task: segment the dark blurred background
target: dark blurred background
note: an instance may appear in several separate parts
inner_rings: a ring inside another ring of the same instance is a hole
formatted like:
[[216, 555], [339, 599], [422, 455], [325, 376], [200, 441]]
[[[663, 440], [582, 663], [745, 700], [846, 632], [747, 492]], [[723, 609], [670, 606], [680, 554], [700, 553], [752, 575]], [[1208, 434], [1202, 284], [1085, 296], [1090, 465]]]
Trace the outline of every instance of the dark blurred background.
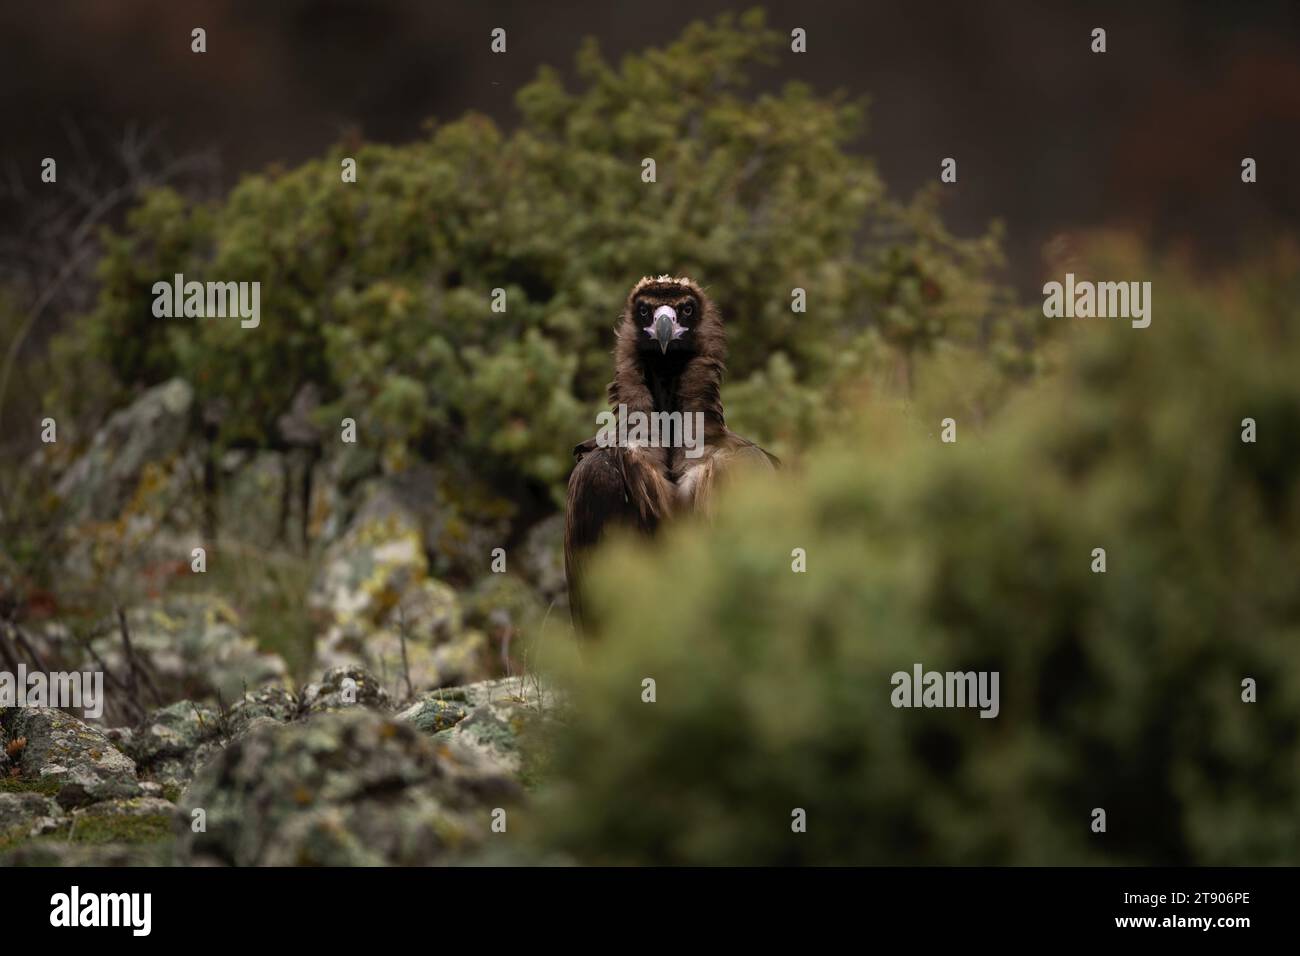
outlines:
[[[500, 790], [426, 752], [425, 733], [464, 735], [524, 791], [541, 860], [612, 864], [1288, 864], [1300, 861], [1300, 596], [1300, 174], [1300, 2], [769, 2], [762, 17], [721, 18], [722, 2], [528, 4], [135, 0], [10, 3], [0, 24], [0, 666], [105, 672], [112, 741], [7, 709], [0, 724], [0, 786], [104, 806], [77, 818], [0, 827], [0, 858], [46, 862], [442, 864], [448, 843], [473, 854]], [[730, 329], [726, 421], [787, 463], [771, 481], [729, 491], [716, 519], [593, 560], [589, 603], [599, 635], [573, 668], [563, 544], [571, 448], [592, 433], [608, 380], [610, 323], [632, 280], [650, 267], [703, 276]], [[1155, 287], [1154, 327], [1045, 318], [1040, 283], [1066, 270]], [[262, 318], [254, 333], [218, 316], [156, 317], [153, 283], [172, 276], [260, 283]], [[1000, 719], [986, 722], [963, 708], [895, 708], [893, 673], [926, 670], [1002, 674]], [[530, 84], [523, 117], [513, 98], [544, 64], [575, 80], [574, 56], [588, 35], [625, 71], [594, 64], [567, 95], [548, 79]], [[199, 805], [223, 808], [201, 840], [176, 842], [175, 816]], [[302, 730], [300, 717], [344, 703], [345, 675], [367, 690], [352, 714]], [[830, 93], [871, 98], [868, 129], [844, 150], [851, 124]], [[814, 95], [736, 97], [732, 81], [751, 76], [761, 88], [806, 80]], [[110, 800], [147, 781], [176, 806]], [[644, 155], [667, 157], [651, 190], [633, 172]], [[664, 690], [652, 713], [634, 693], [646, 674]], [[119, 742], [136, 769], [99, 778]], [[815, 822], [795, 839], [781, 823], [795, 806]], [[395, 733], [380, 691], [420, 729]], [[267, 742], [217, 755], [246, 728]], [[959, 184], [938, 184], [944, 156], [959, 159]], [[791, 27], [807, 29], [809, 53], [787, 53]], [[340, 179], [340, 156], [360, 156], [357, 184]], [[960, 423], [960, 445], [935, 440], [944, 419]], [[69, 734], [93, 763], [63, 765]], [[1088, 828], [1094, 806], [1113, 815], [1105, 836]], [[565, 675], [571, 713], [546, 702]], [[40, 184], [44, 156], [58, 158], [57, 186]], [[929, 186], [943, 205], [897, 203]], [[1005, 223], [1005, 269], [987, 226]], [[1258, 160], [1259, 182], [1241, 183], [1242, 157]], [[508, 30], [508, 53], [489, 52], [494, 27]], [[1107, 29], [1108, 53], [1089, 52], [1096, 26]], [[208, 52], [191, 53], [191, 29], [202, 26]]]
[[[1224, 267], [1262, 235], [1296, 229], [1300, 203], [1300, 3], [1177, 2], [1044, 4], [1019, 0], [976, 4], [910, 0], [865, 3], [776, 1], [764, 4], [775, 28], [808, 30], [809, 54], [768, 72], [772, 86], [792, 78], [872, 98], [864, 149], [874, 155], [895, 196], [936, 180], [942, 156], [958, 158], [960, 182], [947, 188], [945, 218], [958, 233], [977, 233], [996, 217], [1005, 223], [1012, 281], [1027, 293], [1041, 282], [1043, 250], [1081, 228], [1118, 224], [1161, 246], [1185, 246], [1205, 268]], [[507, 128], [514, 124], [513, 92], [545, 63], [569, 76], [581, 37], [595, 35], [609, 58], [669, 41], [691, 20], [749, 6], [702, 0], [643, 3], [431, 3], [412, 0], [235, 0], [125, 0], [109, 4], [54, 1], [0, 7], [0, 99], [5, 117], [2, 178], [35, 181], [42, 156], [72, 157], [78, 140], [92, 157], [132, 127], [156, 130], [158, 144], [176, 156], [209, 149], [219, 164], [211, 189], [225, 189], [245, 171], [300, 162], [352, 130], [376, 141], [401, 142], [419, 135], [423, 122], [481, 110]], [[1259, 160], [1259, 182], [1242, 195], [1239, 161], [1249, 154]], [[497, 25], [508, 29], [508, 54], [488, 55], [489, 33]], [[1089, 33], [1096, 25], [1108, 29], [1108, 53], [1091, 54]], [[208, 31], [208, 54], [190, 53], [190, 30], [199, 25]], [[10, 199], [0, 224], [7, 231], [22, 218]]]

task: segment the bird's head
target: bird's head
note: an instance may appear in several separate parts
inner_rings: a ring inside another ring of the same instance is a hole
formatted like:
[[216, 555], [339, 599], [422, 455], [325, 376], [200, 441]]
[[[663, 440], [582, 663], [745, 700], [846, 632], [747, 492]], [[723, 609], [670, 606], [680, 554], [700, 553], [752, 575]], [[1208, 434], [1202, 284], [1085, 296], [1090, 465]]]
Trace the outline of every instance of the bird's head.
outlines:
[[637, 352], [664, 355], [671, 353], [695, 354], [704, 350], [707, 343], [720, 334], [721, 325], [716, 311], [701, 288], [691, 279], [665, 276], [643, 278], [631, 291], [624, 312], [624, 322], [629, 323], [636, 333], [636, 348]]

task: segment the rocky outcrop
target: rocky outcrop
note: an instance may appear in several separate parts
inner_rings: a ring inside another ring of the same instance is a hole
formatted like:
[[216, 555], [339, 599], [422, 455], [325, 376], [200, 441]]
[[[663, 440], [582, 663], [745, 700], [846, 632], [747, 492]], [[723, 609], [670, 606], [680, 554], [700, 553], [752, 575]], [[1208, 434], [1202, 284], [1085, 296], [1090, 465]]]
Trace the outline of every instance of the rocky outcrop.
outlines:
[[227, 709], [184, 700], [152, 712], [135, 726], [102, 731], [60, 711], [10, 708], [0, 714], [0, 730], [12, 746], [11, 773], [0, 793], [0, 864], [73, 865], [229, 864], [234, 865], [424, 865], [477, 860], [511, 849], [492, 840], [494, 817], [517, 806], [544, 756], [545, 736], [563, 712], [562, 701], [533, 680], [507, 679], [431, 692], [395, 715], [390, 698], [374, 676], [358, 668], [337, 668], [295, 694], [275, 683], [249, 692]]
[[127, 407], [113, 414], [96, 433], [88, 449], [65, 473], [56, 485], [55, 492], [64, 502], [69, 514], [98, 521], [119, 520], [135, 493], [147, 467], [169, 461], [182, 452], [188, 432], [194, 401], [194, 390], [184, 380], [174, 379], [148, 390]]
[[206, 823], [203, 832], [187, 832], [180, 843], [180, 862], [239, 865], [424, 865], [449, 862], [482, 844], [490, 832], [493, 810], [510, 806], [520, 795], [515, 781], [470, 751], [435, 743], [410, 724], [361, 707], [313, 715], [298, 723], [262, 726], [230, 746], [202, 772], [181, 800], [183, 817], [202, 811]]
[[[37, 592], [31, 573], [0, 554], [0, 613], [15, 629], [16, 652], [43, 670], [103, 672], [103, 713], [84, 720], [60, 710], [0, 708], [0, 863], [102, 865], [183, 862], [268, 863], [440, 863], [480, 852], [491, 829], [492, 811], [513, 805], [532, 769], [525, 740], [549, 721], [550, 700], [488, 677], [531, 666], [525, 648], [564, 589], [558, 521], [542, 522], [520, 544], [514, 504], [490, 491], [479, 478], [423, 462], [401, 470], [362, 446], [340, 446], [316, 420], [321, 396], [303, 390], [277, 422], [277, 448], [216, 451], [200, 426], [215, 424], [186, 382], [176, 380], [151, 388], [105, 420], [83, 451], [60, 444], [43, 466], [53, 480], [49, 565], [57, 570], [58, 594]], [[296, 669], [311, 663], [319, 680], [291, 686], [287, 661], [266, 647], [280, 649]], [[281, 633], [253, 633], [284, 608], [298, 612]], [[194, 830], [175, 804], [184, 792], [187, 810], [205, 809], [207, 829]], [[509, 547], [509, 573], [494, 573], [494, 548]], [[192, 563], [200, 546], [207, 566]]]
[[398, 715], [399, 719], [406, 720], [422, 732], [431, 735], [444, 730], [450, 729], [469, 715], [469, 710], [462, 700], [454, 700], [445, 698], [439, 694], [416, 701]]
[[400, 698], [425, 689], [476, 680], [486, 675], [485, 639], [481, 633], [465, 628], [459, 600], [453, 589], [430, 575], [420, 518], [387, 486], [376, 486], [342, 537], [327, 548], [309, 603], [325, 622], [324, 632], [317, 645], [317, 667], [362, 666], [376, 674], [389, 693]]
[[[172, 862], [175, 833], [179, 824], [176, 806], [167, 800], [147, 796], [106, 800], [65, 812], [50, 800], [43, 808], [38, 801], [39, 794], [0, 794], [0, 866], [127, 866], [162, 865]], [[5, 805], [20, 806], [23, 818], [6, 830]]]
[[55, 830], [64, 814], [63, 810], [51, 797], [39, 792], [0, 792], [0, 841], [38, 836]]
[[458, 473], [438, 465], [419, 463], [400, 471], [370, 478], [361, 483], [353, 496], [357, 504], [355, 515], [381, 501], [385, 510], [399, 510], [409, 516], [420, 534], [430, 561], [430, 573], [442, 579], [461, 581], [473, 580], [488, 570], [493, 548], [505, 546], [510, 538], [515, 505], [493, 494], [476, 475], [463, 472]]
[[8, 708], [0, 717], [11, 742], [22, 741], [22, 747], [9, 755], [19, 778], [45, 785], [54, 796], [60, 806], [68, 808], [113, 798], [139, 796], [141, 791], [134, 762], [115, 747], [101, 731], [61, 711], [48, 709]]
[[247, 693], [236, 702], [231, 709], [226, 721], [227, 737], [236, 738], [246, 733], [253, 724], [259, 721], [285, 722], [298, 716], [302, 707], [300, 695], [292, 693], [282, 684], [272, 683]]
[[53, 490], [58, 506], [60, 561], [64, 582], [80, 590], [112, 593], [127, 605], [160, 593], [171, 579], [188, 570], [194, 547], [212, 547], [203, 534], [203, 450], [189, 437], [194, 403], [193, 389], [182, 380], [173, 380], [145, 391], [129, 406], [113, 414], [94, 435], [87, 449], [60, 475]]
[[[562, 714], [562, 702], [548, 687], [528, 678], [505, 678], [454, 689], [428, 697], [399, 715], [432, 731], [438, 740], [464, 747], [517, 778], [530, 776], [534, 769], [529, 760], [546, 750], [544, 735], [554, 729]], [[462, 707], [467, 714], [449, 727], [439, 727], [432, 718], [438, 707]]]
[[391, 698], [374, 676], [358, 666], [339, 666], [327, 670], [321, 681], [307, 685], [303, 692], [298, 706], [303, 713], [321, 713], [334, 710], [343, 710], [358, 706], [385, 712], [391, 709]]
[[279, 655], [262, 650], [255, 637], [246, 631], [240, 616], [228, 602], [209, 593], [180, 593], [132, 606], [125, 612], [126, 638], [119, 620], [111, 614], [100, 621], [89, 640], [57, 622], [33, 627], [25, 632], [49, 670], [104, 672], [104, 723], [112, 727], [134, 724], [145, 711], [173, 701], [186, 699], [229, 702], [240, 698], [247, 689], [287, 682], [287, 665]]
[[140, 779], [179, 789], [188, 783], [205, 761], [220, 750], [227, 731], [221, 715], [210, 707], [185, 700], [161, 709], [153, 714], [121, 743], [122, 750], [134, 760]]
[[[284, 681], [288, 672], [282, 657], [259, 649], [256, 639], [245, 632], [240, 616], [226, 601], [212, 594], [196, 593], [175, 595], [130, 610], [127, 615], [132, 651], [142, 662], [157, 689], [160, 700], [217, 698], [234, 701], [248, 688], [257, 687], [269, 681]], [[99, 657], [115, 675], [129, 674], [131, 669], [121, 635], [117, 629], [93, 642]]]

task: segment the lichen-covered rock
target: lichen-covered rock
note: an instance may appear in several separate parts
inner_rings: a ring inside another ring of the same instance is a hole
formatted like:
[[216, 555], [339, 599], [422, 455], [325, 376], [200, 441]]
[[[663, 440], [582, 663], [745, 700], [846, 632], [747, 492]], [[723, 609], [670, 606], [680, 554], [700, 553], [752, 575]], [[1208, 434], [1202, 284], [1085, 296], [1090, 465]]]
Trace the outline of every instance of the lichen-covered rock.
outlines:
[[94, 593], [109, 593], [129, 607], [162, 593], [175, 577], [187, 573], [193, 548], [210, 544], [203, 537], [203, 450], [189, 437], [194, 396], [192, 387], [178, 378], [145, 391], [131, 404], [111, 415], [95, 434], [86, 449], [63, 472], [54, 485], [53, 501], [58, 504], [57, 529], [61, 536], [60, 577], [65, 586]]
[[165, 707], [149, 715], [128, 741], [124, 742], [125, 752], [135, 760], [138, 768], [146, 767], [164, 758], [181, 757], [191, 753], [202, 744], [221, 735], [221, 719], [219, 714], [208, 706], [185, 700]]
[[422, 732], [430, 734], [449, 729], [469, 715], [469, 711], [463, 704], [455, 701], [443, 699], [436, 694], [417, 701], [397, 715], [398, 719], [406, 720]]
[[379, 469], [379, 460], [375, 451], [365, 445], [345, 443], [327, 443], [326, 454], [312, 467], [307, 515], [308, 539], [331, 543], [346, 531], [351, 514], [349, 506], [355, 504], [358, 496], [354, 493], [367, 479], [372, 479]]
[[140, 779], [171, 786], [183, 786], [191, 780], [199, 767], [221, 747], [226, 730], [221, 715], [211, 708], [189, 701], [182, 701], [152, 713], [130, 737], [122, 742], [122, 750], [135, 761]]
[[244, 865], [423, 865], [447, 862], [480, 844], [490, 832], [492, 809], [507, 806], [518, 797], [518, 787], [497, 768], [454, 745], [440, 745], [409, 724], [361, 707], [282, 725], [265, 724], [234, 743], [204, 769], [180, 801], [182, 819], [201, 808], [206, 814], [206, 832], [185, 831], [180, 844], [180, 862]]
[[[327, 548], [320, 574], [310, 598], [312, 606], [336, 614], [344, 624], [352, 616], [367, 616], [376, 621], [395, 609], [407, 590], [430, 580], [420, 519], [401, 497], [388, 491], [386, 486], [372, 486], [344, 534]], [[436, 636], [448, 636], [460, 628], [460, 612], [452, 591], [450, 599], [425, 608], [408, 609], [407, 626], [413, 630], [428, 629]], [[412, 612], [424, 610], [432, 612], [427, 619], [413, 619]]]
[[164, 839], [156, 839], [139, 842], [100, 842], [56, 840], [48, 837], [38, 840], [30, 840], [0, 855], [0, 867], [59, 867], [73, 869], [109, 867], [171, 866], [173, 856], [170, 842]]
[[298, 716], [301, 706], [299, 698], [282, 685], [273, 683], [265, 685], [247, 693], [234, 703], [228, 716], [228, 729], [232, 738], [242, 735], [255, 720], [264, 719], [280, 722], [285, 722]]
[[[514, 776], [528, 776], [531, 766], [544, 759], [546, 744], [544, 739], [562, 715], [561, 700], [547, 685], [526, 677], [488, 681], [440, 692], [445, 703], [464, 706], [469, 714], [448, 729], [436, 731], [435, 740], [454, 742], [476, 752]], [[421, 712], [412, 708], [402, 714], [416, 716]]]
[[140, 794], [133, 761], [115, 748], [101, 731], [62, 711], [50, 709], [10, 708], [2, 716], [10, 739], [25, 738], [26, 743], [16, 761], [21, 779], [45, 782], [57, 787], [56, 799], [62, 807], [79, 806], [111, 798], [136, 796]]
[[549, 683], [531, 675], [493, 679], [447, 689], [440, 693], [447, 699], [462, 701], [471, 708], [525, 705], [535, 710], [542, 716], [556, 716], [564, 704], [564, 700]]
[[86, 512], [71, 509], [61, 529], [63, 547], [59, 571], [64, 582], [90, 591], [114, 594], [122, 603], [131, 606], [159, 597], [178, 579], [189, 576], [195, 547], [211, 548], [211, 542], [202, 531], [203, 459], [199, 452], [190, 450], [144, 464], [130, 493], [126, 495], [117, 512], [107, 519], [86, 517]]
[[360, 503], [360, 510], [399, 510], [413, 519], [421, 534], [435, 576], [471, 581], [489, 569], [493, 547], [503, 547], [509, 539], [516, 506], [513, 502], [496, 494], [473, 472], [440, 465], [416, 463], [397, 471], [365, 480], [358, 486], [355, 497]]
[[[100, 619], [88, 653], [84, 640], [60, 620], [29, 628], [25, 634], [52, 670], [100, 671], [106, 665], [103, 723], [116, 729], [135, 724], [140, 718], [140, 710], [185, 698], [216, 703], [219, 696], [229, 707], [249, 689], [275, 685], [286, 686], [288, 668], [282, 656], [261, 650], [255, 637], [246, 631], [239, 615], [226, 600], [214, 594], [183, 592], [129, 606], [126, 616], [135, 668], [134, 676], [118, 621], [112, 614]], [[113, 683], [130, 684], [134, 677], [138, 689], [133, 701]]]
[[101, 802], [73, 810], [70, 817], [79, 825], [92, 820], [105, 820], [111, 818], [165, 817], [169, 824], [177, 814], [177, 806], [171, 802], [158, 797], [140, 796], [132, 798], [118, 798]]
[[[230, 702], [240, 697], [246, 688], [286, 679], [287, 668], [281, 656], [260, 650], [256, 640], [244, 631], [239, 615], [226, 601], [214, 594], [178, 594], [132, 609], [127, 616], [133, 652], [141, 660], [157, 684], [162, 700], [220, 698]], [[115, 630], [95, 640], [96, 651], [112, 673], [126, 676], [130, 671], [121, 635]]]
[[316, 667], [325, 668], [346, 665], [362, 666], [376, 674], [386, 689], [396, 697], [448, 684], [481, 678], [484, 674], [483, 635], [465, 629], [456, 591], [430, 575], [420, 517], [401, 497], [384, 486], [373, 488], [343, 536], [328, 547], [308, 603], [325, 621], [325, 631], [317, 646]]
[[100, 726], [107, 740], [120, 751], [129, 755], [131, 750], [131, 746], [135, 733], [135, 728], [127, 726]]
[[339, 666], [327, 670], [320, 681], [309, 684], [302, 690], [300, 707], [305, 713], [320, 713], [333, 710], [342, 710], [356, 707], [367, 708], [386, 712], [391, 709], [391, 701], [388, 694], [375, 677], [362, 668], [354, 666]]
[[28, 835], [48, 837], [42, 840], [12, 841], [11, 850], [0, 861], [2, 865], [79, 866], [110, 865], [132, 866], [165, 864], [171, 860], [179, 821], [175, 805], [163, 798], [143, 797], [109, 799], [74, 810], [60, 817], [43, 820]]
[[64, 814], [56, 802], [48, 796], [37, 792], [0, 792], [0, 842], [12, 842], [55, 830]]
[[70, 514], [102, 521], [118, 519], [135, 491], [145, 467], [168, 459], [180, 450], [187, 435], [194, 398], [192, 386], [179, 379], [173, 379], [148, 390], [127, 407], [113, 414], [97, 432], [86, 452], [69, 468], [56, 485], [56, 494], [63, 500]]

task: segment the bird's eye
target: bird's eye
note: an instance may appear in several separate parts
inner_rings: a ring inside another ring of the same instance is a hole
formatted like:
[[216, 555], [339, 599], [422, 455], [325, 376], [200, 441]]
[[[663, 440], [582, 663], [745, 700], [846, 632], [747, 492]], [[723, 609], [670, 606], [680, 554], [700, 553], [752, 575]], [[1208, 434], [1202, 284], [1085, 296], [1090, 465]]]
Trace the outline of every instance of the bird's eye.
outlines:
[[640, 317], [644, 318], [648, 316], [649, 312], [649, 307], [647, 303], [641, 302], [639, 305], [639, 313]]
[[682, 315], [689, 318], [693, 315], [694, 308], [692, 303], [688, 301], [682, 306]]

